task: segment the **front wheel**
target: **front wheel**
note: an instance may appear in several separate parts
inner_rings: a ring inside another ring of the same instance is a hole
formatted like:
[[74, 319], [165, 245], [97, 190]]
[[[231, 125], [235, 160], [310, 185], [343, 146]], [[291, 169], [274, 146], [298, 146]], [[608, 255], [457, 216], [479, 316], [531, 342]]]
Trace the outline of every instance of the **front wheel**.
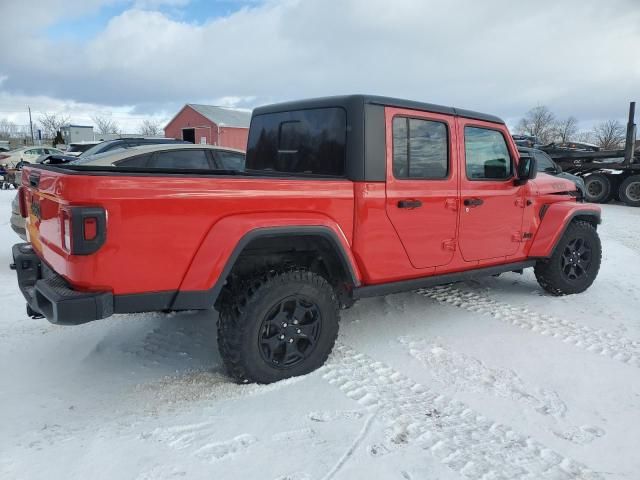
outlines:
[[551, 257], [535, 264], [534, 272], [538, 282], [545, 290], [554, 295], [561, 295], [581, 293], [591, 286], [597, 276], [600, 267], [602, 251], [600, 239], [594, 225], [584, 221], [576, 221], [569, 224], [563, 236], [558, 243]]
[[305, 270], [294, 270], [278, 273], [266, 274], [252, 278], [228, 294], [221, 306], [218, 324], [218, 345], [222, 359], [227, 371], [237, 380], [243, 382], [271, 383], [285, 378], [306, 374], [322, 366], [333, 348], [338, 332], [338, 302], [332, 286], [321, 276]]

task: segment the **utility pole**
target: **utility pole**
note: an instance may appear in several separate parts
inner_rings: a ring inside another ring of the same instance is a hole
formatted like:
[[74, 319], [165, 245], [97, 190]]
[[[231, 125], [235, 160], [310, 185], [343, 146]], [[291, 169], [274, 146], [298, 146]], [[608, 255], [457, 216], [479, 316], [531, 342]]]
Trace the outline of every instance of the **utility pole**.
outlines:
[[30, 129], [32, 144], [33, 146], [35, 143], [34, 141], [33, 126], [31, 113], [30, 106], [28, 106], [29, 118], [30, 125]]

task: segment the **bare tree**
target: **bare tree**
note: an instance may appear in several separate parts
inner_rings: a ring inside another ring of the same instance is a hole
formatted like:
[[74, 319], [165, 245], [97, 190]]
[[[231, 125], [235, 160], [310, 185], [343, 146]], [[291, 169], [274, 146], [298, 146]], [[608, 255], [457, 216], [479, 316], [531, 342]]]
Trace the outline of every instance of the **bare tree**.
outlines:
[[162, 130], [159, 122], [148, 119], [144, 119], [140, 125], [139, 130], [141, 135], [146, 136], [158, 136], [162, 134]]
[[570, 116], [563, 120], [558, 120], [555, 125], [555, 139], [561, 143], [565, 143], [574, 140], [579, 131], [577, 126], [578, 122], [576, 118], [572, 116]]
[[545, 106], [540, 105], [528, 111], [522, 119], [518, 122], [516, 129], [519, 133], [537, 137], [538, 141], [541, 143], [549, 143], [553, 140], [555, 123], [555, 115]]
[[54, 138], [61, 127], [69, 123], [70, 119], [67, 115], [60, 115], [53, 113], [51, 114], [45, 113], [39, 117], [39, 122], [42, 128], [45, 138]]
[[594, 141], [593, 136], [591, 131], [581, 131], [576, 134], [575, 139], [576, 141], [586, 143], [593, 143]]
[[0, 139], [9, 139], [15, 133], [16, 129], [16, 125], [8, 119], [0, 119]]
[[96, 115], [92, 117], [92, 119], [96, 125], [97, 133], [102, 134], [120, 134], [120, 128], [118, 124], [110, 118], [104, 116]]
[[593, 138], [593, 141], [604, 150], [613, 150], [622, 148], [625, 141], [626, 133], [624, 126], [617, 120], [608, 120], [594, 126], [591, 133]]

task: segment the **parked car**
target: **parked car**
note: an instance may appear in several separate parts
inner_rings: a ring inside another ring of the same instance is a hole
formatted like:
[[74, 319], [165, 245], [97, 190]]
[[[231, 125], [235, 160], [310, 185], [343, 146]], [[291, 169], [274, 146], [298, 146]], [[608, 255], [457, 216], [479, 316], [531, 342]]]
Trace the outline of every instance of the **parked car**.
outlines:
[[97, 141], [91, 142], [88, 141], [86, 142], [71, 143], [65, 151], [64, 149], [64, 154], [73, 156], [77, 157], [89, 149], [97, 145], [102, 142]]
[[26, 241], [27, 239], [26, 235], [25, 222], [25, 218], [21, 216], [19, 202], [19, 197], [17, 193], [13, 200], [11, 205], [12, 209], [10, 221], [11, 227], [17, 235], [21, 238]]
[[51, 147], [32, 146], [34, 147], [23, 147], [4, 153], [0, 153], [0, 164], [9, 170], [14, 169], [21, 163], [35, 163], [38, 158], [43, 155], [56, 154], [63, 154], [61, 150]]
[[217, 343], [225, 367], [236, 380], [266, 383], [309, 372], [324, 364], [337, 338], [340, 307], [350, 307], [358, 299], [532, 268], [541, 287], [552, 295], [583, 293], [597, 277], [602, 257], [598, 230], [600, 207], [576, 201], [572, 181], [537, 173], [535, 156], [520, 156], [504, 122], [495, 116], [460, 109], [389, 98], [356, 95], [299, 101], [261, 107], [253, 110], [244, 172], [219, 170], [209, 175], [168, 165], [160, 170], [149, 167], [146, 155], [136, 169], [93, 165], [27, 166], [22, 173], [30, 179], [20, 190], [20, 204], [31, 242], [13, 246], [14, 268], [31, 317], [44, 316], [53, 323], [75, 325], [127, 312], [219, 309]]
[[124, 138], [104, 141], [94, 145], [77, 156], [72, 154], [64, 154], [51, 155], [45, 158], [41, 159], [41, 163], [56, 164], [68, 163], [76, 159], [104, 153], [121, 149], [132, 148], [138, 146], [161, 144], [180, 144], [191, 143], [169, 138], [141, 137], [135, 138]]
[[537, 171], [572, 181], [574, 183], [578, 193], [578, 197], [581, 201], [585, 199], [586, 191], [585, 182], [583, 178], [563, 171], [561, 167], [547, 154], [540, 150], [533, 148], [518, 147], [518, 150], [521, 156], [532, 156], [536, 158]]
[[[137, 168], [201, 169], [210, 170], [214, 169], [233, 170], [240, 171], [244, 169], [245, 155], [243, 151], [207, 145], [181, 144], [173, 145], [162, 144], [134, 147], [124, 150], [111, 151], [76, 160], [71, 163], [90, 167], [101, 166], [113, 166], [123, 168], [129, 167]], [[22, 239], [26, 240], [25, 221], [20, 214], [18, 193], [12, 203], [11, 225], [13, 229]], [[20, 170], [16, 173], [19, 183]], [[41, 164], [47, 164], [46, 160]]]
[[70, 164], [90, 167], [109, 166], [136, 168], [212, 170], [219, 169], [240, 171], [244, 169], [245, 153], [239, 150], [230, 149], [217, 146], [180, 143], [182, 144], [163, 144], [140, 146], [83, 157], [74, 160]]

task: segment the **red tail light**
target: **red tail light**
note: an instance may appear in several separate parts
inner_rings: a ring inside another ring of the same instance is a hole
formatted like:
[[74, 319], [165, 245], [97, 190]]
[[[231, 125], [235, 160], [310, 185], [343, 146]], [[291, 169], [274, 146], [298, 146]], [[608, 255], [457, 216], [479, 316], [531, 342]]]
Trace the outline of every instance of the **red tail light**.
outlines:
[[9, 156], [11, 155], [0, 154], [0, 160], [6, 159], [11, 157]]
[[61, 235], [62, 245], [65, 250], [71, 254], [78, 255], [87, 255], [96, 252], [104, 243], [106, 239], [106, 213], [104, 209], [100, 207], [66, 207], [61, 210], [60, 222], [61, 220]]
[[25, 219], [28, 215], [26, 204], [26, 198], [27, 190], [24, 186], [20, 186], [18, 190], [18, 199], [19, 203], [20, 215]]
[[71, 225], [71, 221], [70, 214], [67, 210], [62, 210], [61, 217], [61, 227], [62, 245], [65, 250], [71, 253], [72, 249]]
[[94, 217], [85, 217], [83, 224], [83, 238], [87, 241], [91, 241], [95, 239], [97, 235], [97, 219]]

